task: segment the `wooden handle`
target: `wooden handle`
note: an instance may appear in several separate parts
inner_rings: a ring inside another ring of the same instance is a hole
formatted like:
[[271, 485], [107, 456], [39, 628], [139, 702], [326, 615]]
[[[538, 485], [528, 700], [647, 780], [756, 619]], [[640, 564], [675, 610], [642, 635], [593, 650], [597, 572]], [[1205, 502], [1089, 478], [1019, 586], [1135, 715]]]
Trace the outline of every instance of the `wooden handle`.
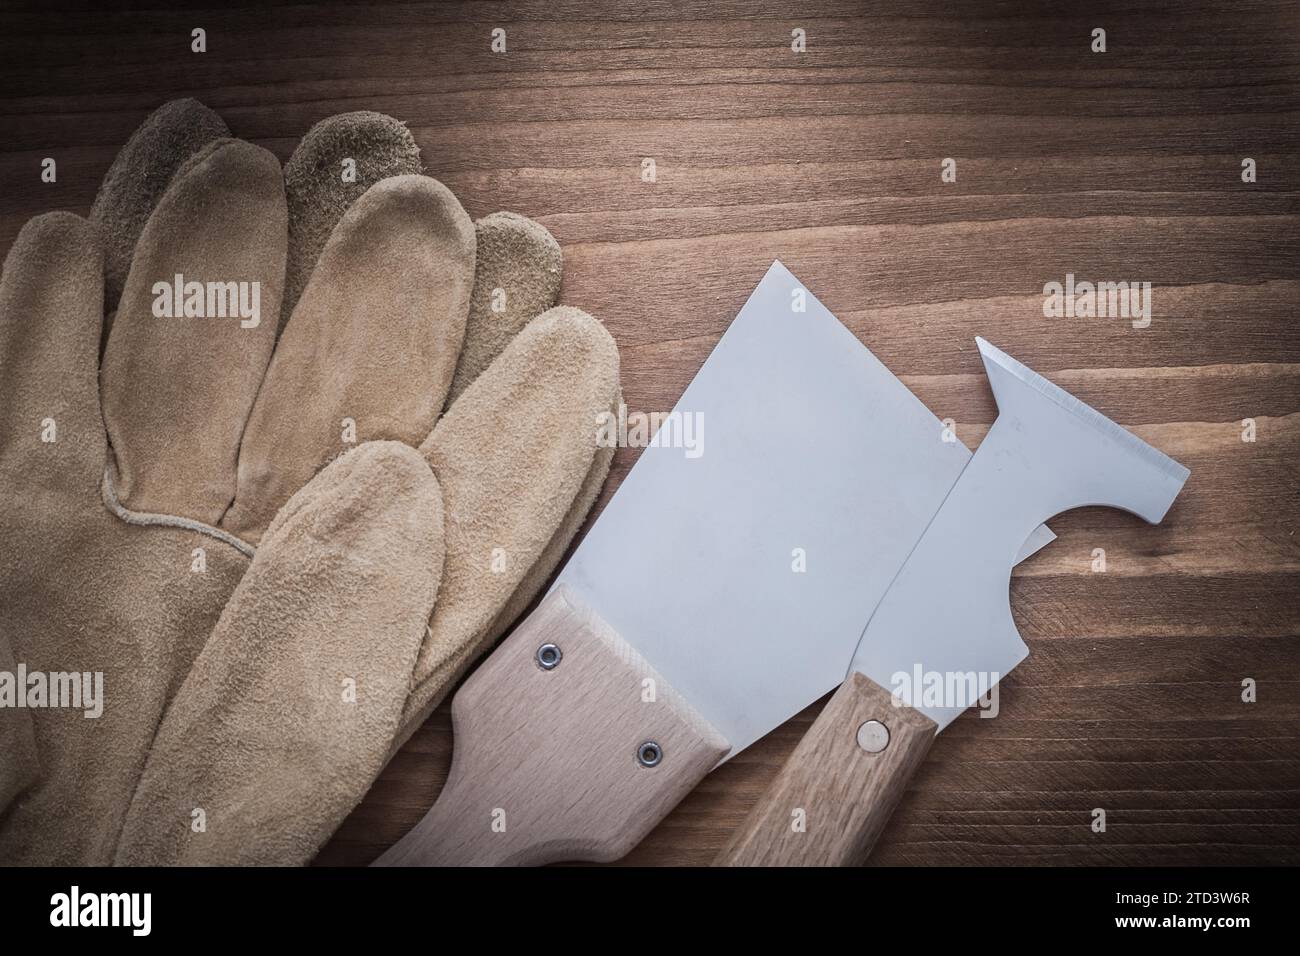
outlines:
[[848, 866], [864, 862], [910, 780], [925, 758], [938, 729], [934, 721], [908, 706], [895, 706], [891, 693], [856, 671], [839, 688], [713, 865], [725, 866], [761, 865]]
[[377, 860], [375, 865], [529, 865], [568, 860], [609, 861], [626, 854], [715, 766], [730, 747], [613, 629], [560, 587], [539, 606], [464, 684], [453, 700], [454, 755], [448, 781], [434, 806], [415, 828]]

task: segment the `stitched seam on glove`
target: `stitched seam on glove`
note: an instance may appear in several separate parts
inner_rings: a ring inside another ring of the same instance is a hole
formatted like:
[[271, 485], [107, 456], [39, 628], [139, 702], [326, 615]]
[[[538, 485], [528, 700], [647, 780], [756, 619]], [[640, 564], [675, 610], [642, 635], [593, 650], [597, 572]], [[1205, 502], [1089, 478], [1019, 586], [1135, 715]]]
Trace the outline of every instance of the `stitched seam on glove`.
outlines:
[[256, 549], [251, 545], [226, 531], [198, 521], [180, 516], [132, 511], [123, 506], [117, 498], [111, 475], [111, 467], [106, 464], [101, 486], [103, 502], [110, 512], [129, 524], [145, 526], [163, 526], [183, 528], [201, 533], [229, 545], [250, 558], [256, 553]]

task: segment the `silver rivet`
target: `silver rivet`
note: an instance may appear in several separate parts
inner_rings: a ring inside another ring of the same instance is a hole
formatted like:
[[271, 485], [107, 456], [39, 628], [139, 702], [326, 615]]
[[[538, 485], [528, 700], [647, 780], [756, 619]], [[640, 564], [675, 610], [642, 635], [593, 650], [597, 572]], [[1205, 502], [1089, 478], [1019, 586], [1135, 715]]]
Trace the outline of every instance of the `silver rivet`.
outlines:
[[539, 647], [536, 653], [535, 658], [539, 666], [545, 670], [553, 670], [558, 666], [562, 659], [562, 653], [560, 649], [556, 644], [550, 643], [545, 643]]
[[663, 750], [657, 742], [651, 740], [641, 743], [637, 750], [637, 760], [642, 766], [649, 767], [653, 767], [659, 764], [663, 758]]
[[869, 753], [879, 753], [887, 747], [890, 737], [888, 728], [882, 723], [876, 720], [869, 720], [860, 725], [857, 732], [857, 743], [865, 751]]

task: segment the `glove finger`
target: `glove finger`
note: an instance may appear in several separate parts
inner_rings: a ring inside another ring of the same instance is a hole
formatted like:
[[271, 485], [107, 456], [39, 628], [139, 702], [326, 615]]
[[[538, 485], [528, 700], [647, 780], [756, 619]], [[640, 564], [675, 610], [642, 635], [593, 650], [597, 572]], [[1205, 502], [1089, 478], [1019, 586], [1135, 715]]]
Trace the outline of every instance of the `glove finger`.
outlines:
[[395, 176], [421, 172], [420, 151], [407, 127], [392, 117], [372, 111], [358, 111], [329, 117], [311, 128], [287, 162], [284, 171], [289, 218], [289, 248], [284, 295], [277, 331], [282, 332], [311, 276], [320, 255], [337, 223], [356, 200], [377, 182]]
[[240, 451], [237, 496], [222, 526], [246, 540], [256, 542], [278, 509], [331, 459], [349, 448], [349, 442], [391, 438], [414, 446], [428, 434], [441, 411], [463, 337], [474, 272], [474, 234], [470, 220], [448, 189], [429, 177], [411, 175], [386, 180], [373, 187], [348, 211], [321, 255], [317, 268], [279, 343], [256, 402]]
[[[395, 442], [369, 443], [336, 461], [296, 496], [277, 517], [162, 722], [127, 816], [117, 855], [118, 864], [301, 864], [307, 862], [362, 796], [383, 765], [407, 695], [411, 671], [438, 588], [442, 558], [442, 508], [437, 481], [415, 449]], [[194, 811], [203, 810], [206, 832], [193, 832]]]
[[[25, 505], [39, 501], [61, 501], [64, 493], [80, 494], [92, 501], [104, 466], [106, 446], [99, 406], [97, 370], [103, 295], [102, 252], [93, 225], [71, 213], [50, 213], [27, 222], [8, 253], [0, 282], [0, 471], [7, 491]], [[36, 780], [39, 765], [31, 716], [27, 711], [0, 705], [0, 812]], [[0, 569], [10, 562], [31, 560], [7, 515], [0, 519]], [[10, 633], [13, 620], [0, 620], [0, 671], [14, 679], [18, 662]], [[26, 687], [12, 687], [10, 693], [26, 694]]]
[[[487, 631], [485, 642], [491, 644], [513, 623], [533, 600], [553, 573], [591, 510], [608, 474], [616, 449], [610, 445], [599, 447], [579, 490], [563, 520], [535, 562], [526, 572], [507, 603]], [[610, 413], [617, 416], [617, 399]]]
[[[612, 446], [603, 446], [598, 449], [579, 491], [560, 525], [534, 563], [526, 572], [504, 606], [486, 630], [481, 640], [482, 648], [490, 647], [519, 617], [540, 592], [555, 570], [592, 508], [608, 474], [616, 449]], [[445, 689], [451, 686], [451, 682], [431, 680], [417, 690], [403, 717], [402, 727], [389, 749], [394, 754], [428, 718], [433, 709], [440, 703]], [[472, 658], [467, 654], [464, 665], [471, 663]], [[617, 415], [617, 399], [611, 410]]]
[[94, 226], [76, 215], [60, 212], [35, 217], [24, 226], [8, 254], [0, 281], [0, 457], [5, 482], [12, 494], [49, 494], [56, 491], [96, 496], [104, 467], [106, 445], [100, 409], [97, 371], [103, 296], [102, 250]]
[[451, 403], [478, 377], [526, 324], [557, 304], [562, 274], [562, 255], [558, 243], [543, 226], [525, 217], [509, 212], [496, 212], [476, 222], [477, 255], [475, 278], [464, 344], [447, 401]]
[[215, 525], [234, 497], [238, 444], [272, 351], [284, 271], [287, 225], [282, 175], [276, 158], [264, 149], [234, 139], [211, 144], [178, 173], [141, 234], [102, 364], [103, 414], [115, 455], [114, 483], [118, 500], [131, 511], [175, 514]]
[[108, 333], [129, 269], [133, 253], [142, 230], [175, 174], [188, 160], [213, 141], [230, 136], [229, 129], [218, 115], [193, 98], [171, 100], [154, 111], [134, 133], [124, 148], [119, 152], [102, 183], [92, 206], [90, 218], [99, 228], [104, 241], [105, 273], [104, 306], [106, 313], [104, 335]]
[[568, 514], [597, 458], [597, 428], [600, 415], [611, 407], [618, 392], [618, 351], [610, 335], [597, 320], [576, 309], [557, 306], [531, 322], [447, 412], [421, 448], [442, 488], [446, 519], [446, 556], [439, 599], [415, 669], [416, 688], [406, 708], [408, 720], [439, 699], [469, 661], [484, 649], [490, 629], [530, 569], [534, 567]]

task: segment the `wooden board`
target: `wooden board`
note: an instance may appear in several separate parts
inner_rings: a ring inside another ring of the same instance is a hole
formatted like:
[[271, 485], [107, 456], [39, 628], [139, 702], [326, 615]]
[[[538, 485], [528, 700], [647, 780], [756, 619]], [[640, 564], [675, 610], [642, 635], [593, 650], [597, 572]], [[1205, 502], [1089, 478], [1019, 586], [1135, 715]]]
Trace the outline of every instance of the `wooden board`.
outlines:
[[[873, 863], [1300, 863], [1300, 275], [1300, 8], [1293, 3], [1171, 4], [1105, 0], [1084, 16], [1052, 2], [941, 3], [936, 0], [811, 4], [742, 0], [598, 5], [587, 0], [531, 0], [521, 3], [379, 3], [348, 7], [53, 14], [5, 12], [0, 47], [0, 247], [7, 249], [26, 217], [55, 207], [84, 212], [116, 150], [150, 110], [170, 97], [193, 94], [221, 113], [234, 131], [287, 157], [297, 137], [328, 114], [367, 107], [409, 122], [431, 172], [447, 182], [475, 217], [503, 207], [540, 219], [565, 248], [564, 300], [602, 318], [622, 347], [625, 395], [631, 410], [669, 410], [772, 259], [779, 257], [972, 447], [995, 415], [972, 339], [979, 333], [1189, 465], [1194, 475], [1164, 526], [1153, 529], [1117, 512], [1079, 511], [1052, 522], [1061, 539], [1014, 573], [1013, 612], [1033, 655], [1005, 683], [997, 720], [965, 715], [939, 738], [877, 846]], [[815, 706], [708, 777], [624, 862], [638, 864], [706, 864], [721, 846], [816, 714]], [[367, 863], [418, 820], [436, 796], [450, 763], [449, 721], [444, 707], [406, 746], [321, 856], [320, 863]], [[1117, 318], [1044, 318], [1043, 286], [1070, 273], [1081, 279], [1152, 282], [1153, 320], [1145, 330]], [[620, 450], [601, 505], [626, 473], [637, 451]], [[44, 156], [59, 160], [57, 184], [38, 182]], [[189, 52], [191, 28], [207, 29], [208, 53]], [[1089, 51], [1094, 27], [1107, 30], [1107, 53]], [[942, 159], [956, 159], [957, 182], [940, 182]], [[1258, 182], [1242, 183], [1242, 158], [1257, 161]], [[506, 29], [507, 53], [489, 51], [495, 27]], [[806, 30], [807, 52], [791, 52], [793, 29]], [[1256, 681], [1258, 702], [1242, 702], [1244, 679]], [[1092, 830], [1094, 808], [1106, 810], [1106, 832]], [[656, 182], [641, 180], [645, 158], [655, 160]], [[1241, 441], [1245, 418], [1255, 420], [1256, 441]], [[1091, 570], [1100, 547], [1108, 570]]]

